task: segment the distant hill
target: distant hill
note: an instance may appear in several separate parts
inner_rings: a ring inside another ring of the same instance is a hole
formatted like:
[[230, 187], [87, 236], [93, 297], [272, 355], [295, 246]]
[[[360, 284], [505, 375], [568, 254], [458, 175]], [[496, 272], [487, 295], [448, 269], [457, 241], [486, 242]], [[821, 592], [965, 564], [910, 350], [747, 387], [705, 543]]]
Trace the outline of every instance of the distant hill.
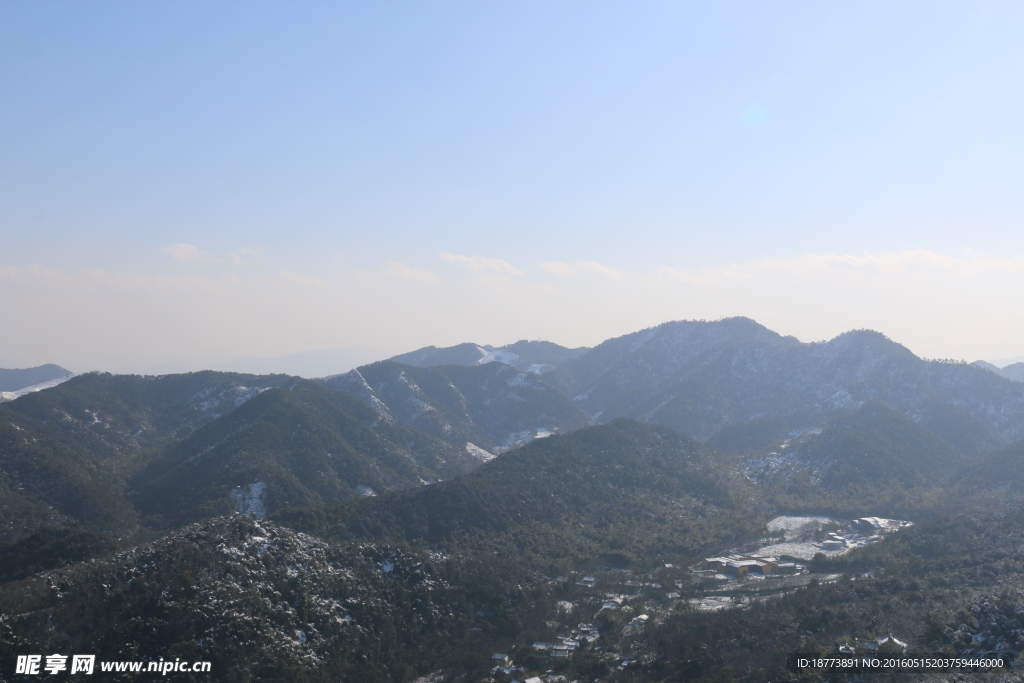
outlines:
[[54, 388], [26, 395], [0, 406], [0, 542], [13, 541], [44, 526], [77, 524], [93, 531], [128, 540], [144, 528], [162, 529], [238, 509], [272, 512], [287, 505], [311, 505], [453, 477], [481, 464], [479, 454], [398, 423], [381, 419], [379, 414], [358, 400], [309, 380], [281, 375], [259, 376], [203, 372], [159, 377], [126, 376], [92, 373], [74, 378]]
[[1024, 382], [1024, 362], [1019, 362], [1003, 367], [1001, 373], [1003, 376], [1018, 382]]
[[790, 511], [807, 510], [859, 516], [873, 514], [902, 514], [933, 505], [936, 497], [964, 462], [964, 457], [935, 435], [882, 403], [873, 401], [836, 419], [825, 428], [778, 441], [770, 451], [750, 458], [744, 468], [747, 475], [756, 481], [776, 506]]
[[48, 364], [37, 367], [24, 369], [0, 369], [0, 392], [13, 392], [24, 388], [53, 380], [73, 374], [71, 371], [54, 364]]
[[401, 425], [382, 422], [372, 409], [347, 395], [330, 391], [310, 381], [301, 381], [290, 387], [271, 389], [251, 399], [231, 413], [212, 422], [162, 452], [131, 483], [137, 505], [144, 515], [162, 516], [174, 526], [235, 510], [264, 515], [289, 506], [314, 505], [412, 486], [469, 472], [480, 461], [467, 451]]
[[568, 396], [594, 420], [602, 422], [623, 416], [667, 425], [701, 439], [710, 437], [728, 424], [782, 417], [802, 420], [790, 428], [821, 427], [831, 416], [878, 399], [965, 452], [981, 453], [1024, 436], [1024, 386], [968, 364], [924, 361], [878, 332], [852, 331], [822, 343], [802, 343], [792, 337], [784, 337], [746, 318], [734, 318], [713, 322], [689, 321], [668, 323], [608, 341], [567, 360], [543, 378]]
[[986, 369], [996, 374], [1018, 382], [1024, 382], [1024, 362], [1020, 362], [1008, 365], [1002, 368], [985, 361], [975, 361], [973, 365]]
[[320, 380], [325, 386], [354, 396], [375, 409], [384, 419], [411, 426], [461, 447], [470, 444], [495, 454], [526, 442], [540, 435], [577, 429], [591, 423], [588, 417], [570, 400], [536, 376], [501, 363], [468, 366], [448, 365], [433, 367], [417, 367], [384, 361], [358, 368], [348, 373]]
[[205, 371], [185, 374], [157, 376], [115, 375], [107, 373], [90, 373], [76, 377], [52, 389], [27, 395], [4, 405], [5, 408], [50, 425], [97, 452], [118, 454], [129, 468], [137, 466], [140, 457], [185, 438], [198, 428], [232, 411], [261, 392], [274, 387], [287, 386], [304, 380], [284, 375], [259, 376]]
[[450, 347], [439, 348], [434, 346], [424, 347], [415, 351], [392, 357], [393, 362], [421, 367], [430, 367], [444, 365], [473, 365], [500, 362], [510, 365], [523, 372], [541, 374], [552, 369], [561, 363], [584, 352], [586, 348], [570, 349], [551, 342], [521, 340], [515, 343], [501, 347], [465, 343]]
[[620, 419], [612, 423], [538, 440], [508, 453], [465, 476], [429, 487], [321, 509], [284, 511], [276, 518], [290, 526], [342, 540], [385, 539], [451, 550], [495, 552], [563, 571], [574, 565], [610, 564], [620, 566], [662, 553], [690, 558], [724, 543], [757, 534], [767, 520], [767, 512], [750, 499], [750, 489], [719, 456], [693, 440], [664, 427]]
[[1000, 369], [977, 364], [926, 361], [879, 333], [867, 330], [850, 331], [826, 342], [806, 343], [778, 334], [745, 317], [712, 321], [675, 321], [609, 340], [592, 348], [570, 349], [543, 342], [523, 342], [500, 348], [464, 344], [443, 349], [428, 347], [392, 359], [415, 366], [470, 365], [499, 360], [527, 372], [536, 372], [597, 424], [624, 417], [665, 425], [702, 440], [737, 425], [772, 423], [785, 431], [822, 428], [837, 415], [878, 400], [942, 438], [948, 445], [970, 456], [985, 453], [1024, 436], [1024, 383], [1013, 381], [1024, 365]]

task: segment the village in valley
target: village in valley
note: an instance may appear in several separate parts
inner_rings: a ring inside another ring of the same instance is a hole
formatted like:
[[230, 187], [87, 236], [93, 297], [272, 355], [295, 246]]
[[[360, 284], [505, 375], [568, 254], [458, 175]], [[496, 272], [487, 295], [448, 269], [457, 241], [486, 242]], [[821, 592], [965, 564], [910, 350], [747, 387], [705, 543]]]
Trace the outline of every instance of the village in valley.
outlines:
[[[572, 658], [585, 657], [605, 663], [608, 670], [625, 670], [651, 659], [643, 637], [646, 626], [677, 611], [743, 609], [755, 601], [775, 599], [812, 583], [836, 582], [842, 578], [839, 574], [814, 574], [807, 565], [818, 553], [830, 558], [879, 541], [912, 525], [909, 521], [872, 517], [844, 520], [822, 517], [779, 516], [767, 523], [767, 536], [752, 544], [703, 559], [689, 567], [668, 563], [646, 573], [611, 567], [585, 575], [560, 576], [551, 581], [564, 599], [559, 602], [560, 620], [547, 622], [552, 634], [546, 639], [522, 644], [509, 652], [493, 653], [492, 681], [503, 683], [572, 683], [560, 664]], [[851, 641], [838, 647], [841, 654], [855, 654], [904, 650], [907, 644], [888, 632], [870, 640]], [[875, 575], [871, 570], [850, 580], [869, 580]]]
[[700, 578], [726, 582], [746, 579], [775, 578], [784, 575], [795, 575], [805, 573], [807, 568], [802, 562], [808, 561], [818, 554], [833, 556], [875, 543], [886, 535], [910, 526], [912, 522], [874, 517], [859, 518], [848, 523], [825, 517], [794, 517], [784, 516], [773, 519], [766, 527], [776, 541], [750, 552], [738, 550], [721, 557], [704, 558], [692, 572]]

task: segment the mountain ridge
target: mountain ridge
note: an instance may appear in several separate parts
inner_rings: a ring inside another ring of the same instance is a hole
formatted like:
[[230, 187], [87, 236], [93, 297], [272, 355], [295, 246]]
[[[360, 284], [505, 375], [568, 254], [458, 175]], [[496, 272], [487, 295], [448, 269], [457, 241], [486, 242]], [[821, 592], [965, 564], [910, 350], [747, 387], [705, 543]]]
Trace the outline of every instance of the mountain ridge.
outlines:
[[56, 364], [45, 364], [33, 368], [11, 369], [0, 368], [0, 392], [15, 392], [19, 390], [74, 374], [70, 371]]

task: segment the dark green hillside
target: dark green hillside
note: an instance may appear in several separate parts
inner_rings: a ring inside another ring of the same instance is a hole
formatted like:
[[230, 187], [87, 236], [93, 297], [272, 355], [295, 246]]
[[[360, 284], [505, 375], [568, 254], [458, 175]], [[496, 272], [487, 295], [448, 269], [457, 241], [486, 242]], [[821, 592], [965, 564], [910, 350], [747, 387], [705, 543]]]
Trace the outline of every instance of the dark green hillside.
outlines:
[[749, 475], [759, 481], [779, 507], [789, 510], [830, 511], [858, 516], [877, 510], [874, 514], [899, 513], [932, 505], [939, 492], [964, 459], [932, 433], [878, 402], [872, 402], [852, 413], [838, 419], [820, 433], [807, 435], [784, 443], [774, 454], [750, 460], [747, 471]]
[[44, 527], [15, 542], [0, 543], [0, 583], [17, 580], [38, 572], [60, 567], [72, 562], [76, 562], [111, 553], [118, 545], [108, 536], [89, 531], [80, 527], [69, 526], [67, 527]]
[[0, 408], [0, 541], [9, 541], [29, 533], [42, 526], [75, 522], [90, 529], [119, 536], [133, 529], [137, 523], [136, 514], [131, 505], [124, 500], [122, 482], [106, 470], [95, 453], [53, 428], [34, 421], [4, 406]]
[[127, 476], [127, 470], [139, 466], [138, 458], [186, 437], [197, 428], [233, 410], [266, 388], [290, 385], [299, 379], [283, 375], [259, 376], [204, 371], [193, 373], [160, 376], [114, 375], [103, 373], [90, 373], [76, 377], [56, 387], [24, 396], [4, 406], [50, 426], [72, 437], [81, 444], [107, 458], [112, 458], [122, 476]]
[[746, 422], [728, 423], [705, 442], [711, 447], [729, 453], [746, 456], [755, 456], [778, 448], [780, 444], [803, 431], [807, 425], [813, 425], [815, 421], [812, 416], [789, 415], [787, 416], [763, 417]]
[[288, 506], [315, 505], [359, 496], [359, 486], [382, 492], [468, 472], [478, 461], [463, 450], [399, 425], [381, 423], [375, 411], [349, 396], [328, 390], [312, 382], [300, 381], [290, 389], [272, 389], [258, 395], [229, 414], [197, 430], [190, 437], [168, 448], [133, 481], [138, 507], [146, 515], [161, 516], [174, 525], [240, 509], [269, 513]]
[[969, 457], [974, 457], [991, 452], [1006, 445], [1006, 439], [988, 424], [955, 405], [937, 400], [931, 400], [925, 404], [919, 417], [919, 424], [941, 439], [955, 450]]
[[509, 453], [466, 476], [426, 488], [330, 507], [325, 511], [291, 511], [278, 516], [283, 522], [343, 539], [392, 539], [444, 548], [494, 552], [523, 561], [535, 560], [554, 570], [590, 563], [622, 565], [651, 558], [660, 553], [687, 557], [758, 531], [768, 516], [750, 497], [745, 483], [721, 467], [718, 457], [696, 442], [666, 428], [621, 419], [610, 424], [538, 440]]
[[[491, 667], [490, 656], [499, 642], [507, 644], [520, 632], [549, 618], [550, 606], [543, 585], [518, 568], [487, 561], [404, 552], [377, 544], [335, 547], [284, 528], [236, 515], [193, 525], [159, 540], [93, 563], [83, 563], [0, 588], [0, 659], [5, 664], [0, 679], [5, 680], [17, 656], [29, 652], [90, 652], [102, 659], [211, 661], [210, 674], [169, 676], [166, 680], [304, 683], [350, 681], [387, 683], [410, 680], [443, 667], [463, 672], [477, 671], [476, 681]], [[152, 674], [99, 674], [93, 679], [105, 681], [159, 680]]]
[[27, 387], [57, 379], [73, 373], [55, 364], [47, 364], [38, 367], [21, 369], [6, 369], [0, 368], [0, 391], [11, 392]]
[[0, 414], [0, 541], [11, 541], [44, 526], [75, 524], [123, 539], [149, 527], [159, 529], [238, 509], [274, 511], [288, 505], [317, 505], [358, 495], [355, 487], [384, 491], [449, 478], [468, 471], [481, 462], [461, 444], [455, 446], [380, 416], [364, 403], [311, 381], [283, 376], [259, 377], [211, 372], [151, 377], [90, 374], [2, 405]]
[[1024, 441], [1019, 441], [969, 463], [958, 473], [956, 480], [958, 493], [966, 494], [993, 492], [999, 492], [1017, 495], [1024, 493]]
[[423, 368], [382, 361], [321, 381], [329, 388], [345, 392], [362, 400], [395, 421], [429, 433], [461, 447], [468, 442], [492, 452], [499, 452], [529, 440], [539, 431], [553, 432], [573, 430], [591, 424], [586, 415], [568, 399], [541, 379], [501, 363], [463, 366], [453, 365]]

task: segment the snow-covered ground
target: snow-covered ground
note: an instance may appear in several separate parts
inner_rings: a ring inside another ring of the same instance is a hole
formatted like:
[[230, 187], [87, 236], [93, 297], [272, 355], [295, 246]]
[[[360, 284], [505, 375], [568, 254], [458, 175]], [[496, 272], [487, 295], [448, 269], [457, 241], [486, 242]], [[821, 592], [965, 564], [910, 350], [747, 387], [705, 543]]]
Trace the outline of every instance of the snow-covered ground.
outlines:
[[699, 611], [717, 611], [725, 609], [730, 609], [744, 606], [749, 599], [745, 599], [742, 597], [733, 598], [733, 597], [724, 596], [722, 597], [708, 597], [691, 599], [688, 601], [693, 608]]
[[519, 356], [513, 352], [501, 349], [497, 349], [489, 350], [479, 346], [477, 347], [481, 354], [481, 357], [476, 364], [481, 365], [493, 362], [501, 362], [510, 365], [514, 365]]
[[503, 453], [523, 445], [535, 439], [545, 438], [551, 436], [554, 432], [544, 428], [535, 428], [509, 434], [504, 443], [494, 450], [498, 453]]
[[239, 512], [244, 515], [250, 515], [259, 518], [265, 516], [267, 513], [264, 497], [267, 486], [266, 482], [261, 481], [250, 484], [247, 488], [237, 487], [230, 492], [230, 497], [235, 503]]
[[76, 376], [77, 375], [73, 373], [49, 381], [22, 388], [12, 392], [0, 392], [0, 402], [13, 400], [21, 396], [56, 386]]
[[843, 521], [821, 516], [815, 517], [781, 516], [773, 519], [767, 523], [768, 530], [773, 533], [784, 532], [786, 541], [798, 539], [817, 532], [825, 528], [846, 525]]
[[812, 542], [795, 542], [791, 543], [783, 543], [764, 546], [758, 549], [756, 553], [771, 557], [779, 557], [786, 556], [808, 561], [812, 559], [816, 554], [821, 553], [829, 557], [840, 555], [848, 551], [850, 548], [844, 548], [833, 550], [822, 549], [819, 544]]
[[[843, 554], [855, 548], [869, 545], [881, 539], [883, 534], [895, 532], [911, 525], [911, 522], [874, 518], [861, 518], [877, 522], [880, 528], [858, 527], [853, 522], [825, 517], [810, 517], [780, 516], [770, 521], [767, 525], [768, 530], [774, 534], [781, 532], [784, 536], [780, 542], [760, 547], [756, 552], [761, 555], [772, 557], [781, 557], [786, 556], [809, 561], [817, 554], [821, 553], [829, 557]], [[838, 547], [833, 547], [836, 540], [841, 541], [842, 545]], [[833, 543], [827, 545], [830, 539]]]
[[468, 441], [465, 446], [465, 450], [471, 455], [484, 463], [488, 462], [496, 457], [495, 455], [480, 447]]

